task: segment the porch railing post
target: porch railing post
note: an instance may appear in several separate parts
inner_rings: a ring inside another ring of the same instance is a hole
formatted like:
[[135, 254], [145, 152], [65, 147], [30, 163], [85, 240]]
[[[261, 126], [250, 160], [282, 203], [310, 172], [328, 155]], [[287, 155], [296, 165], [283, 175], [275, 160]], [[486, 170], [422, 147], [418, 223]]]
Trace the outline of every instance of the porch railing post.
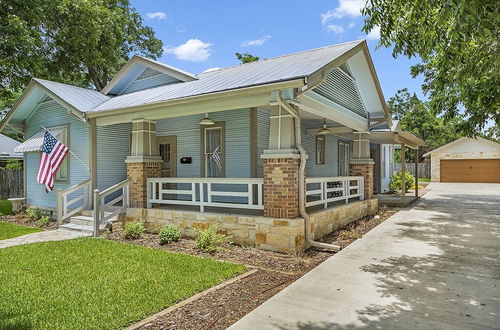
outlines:
[[62, 224], [63, 214], [62, 195], [62, 190], [63, 189], [59, 188], [57, 190], [57, 208], [56, 212], [57, 216], [57, 222], [58, 224]]
[[[200, 212], [204, 212], [204, 186], [203, 182], [201, 182], [199, 183], [200, 201]], [[207, 198], [210, 199], [210, 197]]]
[[[151, 182], [148, 180], [147, 179], [146, 186], [147, 190], [147, 194], [146, 199], [147, 197], [146, 204], [147, 208], [152, 208], [152, 203], [150, 202], [152, 198], [156, 198], [156, 191], [154, 192], [154, 196], [153, 194], [153, 190], [156, 190], [156, 184], [155, 182]], [[161, 191], [161, 184], [160, 182], [159, 192], [160, 196], [162, 194]]]
[[359, 191], [358, 191], [360, 195], [360, 200], [364, 200], [365, 198], [364, 180], [364, 178], [360, 178], [362, 179], [358, 179], [358, 187]]
[[95, 190], [94, 191], [94, 237], [99, 237], [100, 225], [100, 193], [98, 189], [97, 189]]
[[345, 178], [342, 182], [343, 187], [344, 189], [345, 203], [348, 204], [350, 193], [350, 180], [346, 179]]

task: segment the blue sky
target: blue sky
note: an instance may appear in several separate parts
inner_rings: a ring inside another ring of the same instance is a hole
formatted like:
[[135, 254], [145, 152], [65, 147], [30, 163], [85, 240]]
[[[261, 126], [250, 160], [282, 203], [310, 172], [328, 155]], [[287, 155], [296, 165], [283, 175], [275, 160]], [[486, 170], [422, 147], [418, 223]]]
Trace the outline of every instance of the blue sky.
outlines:
[[403, 57], [394, 59], [391, 54], [391, 49], [381, 48], [376, 50], [377, 39], [377, 31], [373, 31], [368, 36], [362, 31], [363, 19], [359, 12], [364, 0], [300, 1], [290, 0], [244, 1], [209, 1], [179, 0], [160, 1], [148, 0], [132, 0], [132, 4], [144, 18], [144, 23], [154, 29], [157, 35], [164, 43], [164, 53], [160, 61], [194, 73], [199, 73], [209, 68], [233, 66], [239, 63], [234, 54], [236, 52], [249, 52], [254, 55], [266, 58], [353, 40], [366, 38], [381, 83], [385, 98], [389, 99], [397, 90], [405, 87], [421, 96], [421, 78], [413, 79], [409, 71], [412, 64], [416, 63], [415, 59], [409, 60]]

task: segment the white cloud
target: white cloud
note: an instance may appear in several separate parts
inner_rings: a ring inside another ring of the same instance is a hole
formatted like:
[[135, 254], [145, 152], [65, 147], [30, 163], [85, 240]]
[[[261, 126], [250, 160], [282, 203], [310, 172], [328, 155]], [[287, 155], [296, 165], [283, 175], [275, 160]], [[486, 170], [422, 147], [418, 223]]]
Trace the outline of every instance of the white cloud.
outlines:
[[349, 22], [348, 28], [351, 29], [355, 27], [356, 25], [356, 23], [355, 22], [351, 22], [350, 24]]
[[198, 39], [190, 39], [185, 43], [175, 47], [165, 47], [164, 50], [165, 53], [175, 55], [177, 59], [182, 60], [186, 60], [196, 62], [202, 62], [208, 59], [212, 52], [212, 48], [213, 44], [204, 42]]
[[207, 72], [217, 71], [221, 69], [220, 67], [211, 67], [213, 68], [209, 68], [203, 71], [203, 73], [209, 73]]
[[339, 19], [347, 16], [352, 17], [357, 17], [361, 16], [361, 11], [364, 7], [366, 3], [366, 0], [339, 0], [339, 6], [336, 8], [325, 13], [321, 14], [322, 22], [323, 25], [326, 25], [330, 19], [335, 18]]
[[326, 26], [327, 29], [332, 32], [338, 35], [341, 34], [342, 34], [346, 31], [345, 30], [342, 26], [333, 24], [330, 24]]
[[241, 47], [260, 46], [263, 45], [266, 41], [272, 38], [272, 36], [270, 35], [266, 35], [261, 38], [254, 40], [250, 40], [244, 41], [241, 45]]
[[167, 18], [167, 14], [163, 12], [153, 12], [151, 13], [147, 13], [146, 16], [151, 19], [158, 19], [163, 20]]
[[371, 40], [378, 40], [380, 37], [380, 26], [376, 26], [367, 34], [366, 39]]

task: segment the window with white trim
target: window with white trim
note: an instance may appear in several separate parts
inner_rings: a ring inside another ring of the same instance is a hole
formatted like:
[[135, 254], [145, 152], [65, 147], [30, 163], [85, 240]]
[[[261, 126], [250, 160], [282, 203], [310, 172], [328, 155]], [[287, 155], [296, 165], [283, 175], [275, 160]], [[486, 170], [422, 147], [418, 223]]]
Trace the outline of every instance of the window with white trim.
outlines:
[[[60, 182], [68, 182], [69, 180], [69, 159], [70, 157], [68, 153], [65, 158], [61, 164], [54, 177], [55, 181]], [[58, 134], [55, 136], [60, 142], [69, 147], [68, 142], [68, 127], [66, 126], [62, 126], [63, 130]]]
[[203, 132], [203, 149], [204, 173], [205, 177], [223, 177], [225, 174], [224, 149], [224, 125], [219, 124], [215, 124], [214, 126], [202, 128]]
[[339, 176], [348, 176], [349, 174], [350, 151], [350, 145], [348, 142], [344, 141], [339, 141], [338, 146], [338, 170]]
[[324, 135], [319, 135], [317, 136], [316, 137], [316, 164], [325, 164], [325, 151], [326, 139]]

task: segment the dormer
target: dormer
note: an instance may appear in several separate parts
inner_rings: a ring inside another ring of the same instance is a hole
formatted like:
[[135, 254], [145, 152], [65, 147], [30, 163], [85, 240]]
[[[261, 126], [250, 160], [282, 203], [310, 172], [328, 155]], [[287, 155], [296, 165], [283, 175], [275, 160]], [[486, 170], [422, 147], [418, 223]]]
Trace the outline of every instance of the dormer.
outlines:
[[197, 80], [196, 76], [192, 74], [171, 66], [149, 59], [136, 55], [134, 55], [118, 72], [108, 84], [102, 89], [101, 93], [108, 95], [121, 95], [137, 91], [170, 84], [179, 83]]

